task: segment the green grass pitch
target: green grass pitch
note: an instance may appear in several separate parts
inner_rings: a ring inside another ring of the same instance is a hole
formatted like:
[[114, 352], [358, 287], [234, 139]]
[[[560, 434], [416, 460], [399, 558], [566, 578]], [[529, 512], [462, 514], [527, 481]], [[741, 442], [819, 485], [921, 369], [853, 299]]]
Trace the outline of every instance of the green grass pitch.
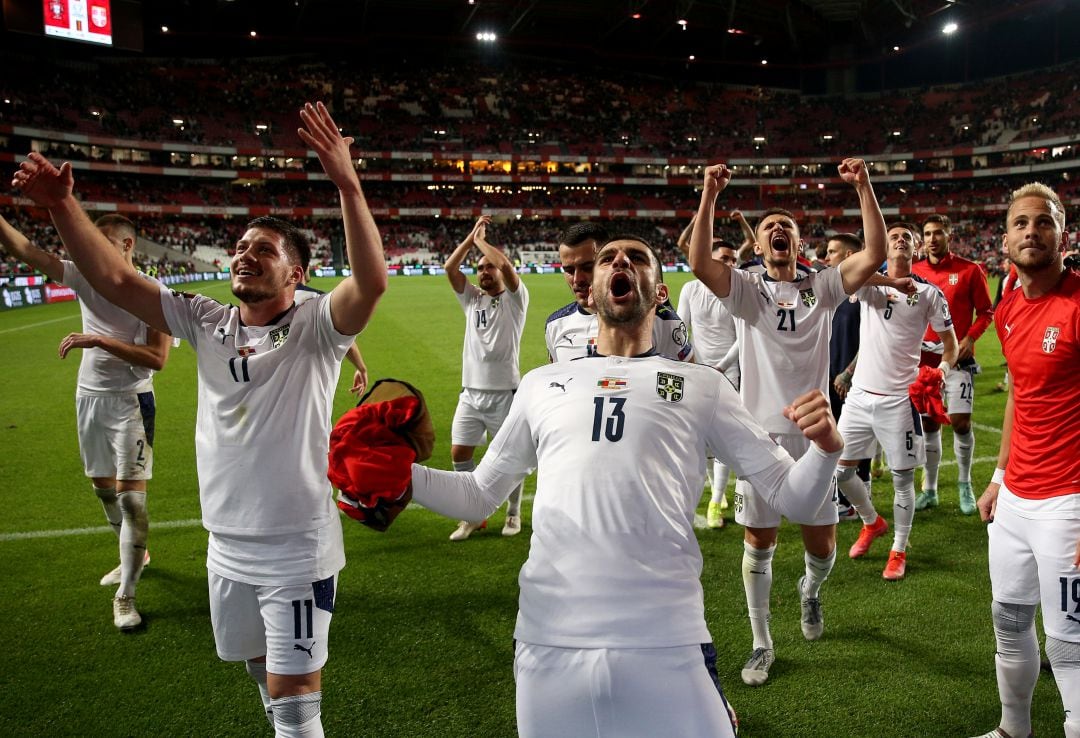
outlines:
[[[167, 368], [155, 378], [158, 405], [155, 476], [150, 485], [152, 563], [138, 589], [145, 629], [126, 636], [112, 627], [109, 591], [97, 579], [117, 562], [116, 544], [78, 461], [73, 400], [78, 356], [59, 361], [56, 346], [67, 333], [81, 329], [74, 303], [0, 313], [0, 424], [0, 491], [4, 668], [0, 673], [0, 735], [244, 736], [269, 734], [254, 687], [241, 665], [220, 663], [214, 651], [206, 597], [205, 533], [195, 522], [199, 514], [192, 441], [197, 392], [193, 352], [187, 344], [173, 350]], [[998, 720], [985, 526], [958, 513], [951, 435], [945, 431], [940, 508], [917, 516], [911, 542], [908, 579], [895, 584], [881, 580], [888, 542], [858, 562], [846, 557], [859, 525], [841, 524], [837, 565], [823, 591], [826, 631], [820, 642], [808, 643], [801, 638], [796, 582], [803, 568], [797, 529], [785, 526], [774, 567], [773, 628], [778, 660], [765, 687], [747, 688], [738, 677], [751, 645], [740, 575], [741, 530], [733, 524], [720, 531], [701, 530], [707, 617], [718, 652], [720, 677], [742, 720], [742, 736], [968, 736], [986, 731]], [[528, 552], [528, 502], [525, 534], [509, 540], [498, 535], [503, 513], [495, 514], [491, 529], [460, 545], [446, 540], [455, 523], [415, 506], [382, 535], [345, 520], [348, 565], [342, 575], [324, 684], [323, 718], [328, 736], [500, 738], [515, 735], [512, 642], [519, 569]], [[392, 376], [412, 381], [426, 393], [436, 424], [438, 442], [432, 464], [449, 468], [449, 425], [459, 387], [463, 316], [443, 277], [395, 278], [360, 343], [373, 378]], [[1002, 374], [999, 346], [991, 330], [978, 345], [984, 372], [977, 380], [975, 489], [980, 492], [995, 465], [1004, 395], [992, 391]], [[522, 348], [522, 369], [544, 364], [543, 319], [570, 298], [558, 275], [526, 276], [532, 302]], [[1043, 673], [1035, 692], [1035, 734], [1060, 735], [1063, 711], [1051, 678]], [[335, 403], [335, 418], [353, 405], [344, 371]], [[889, 514], [892, 485], [875, 482], [877, 506]], [[198, 288], [219, 300], [229, 296], [226, 282]], [[667, 275], [676, 290], [689, 275]]]

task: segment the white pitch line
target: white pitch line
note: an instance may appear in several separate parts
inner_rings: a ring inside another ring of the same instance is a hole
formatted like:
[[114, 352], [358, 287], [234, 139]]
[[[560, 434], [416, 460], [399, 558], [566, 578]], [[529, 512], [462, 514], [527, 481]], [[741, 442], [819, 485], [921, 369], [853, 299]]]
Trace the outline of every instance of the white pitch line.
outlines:
[[[18, 532], [0, 534], [0, 542], [21, 540], [50, 538], [107, 533], [114, 532], [110, 526], [89, 527], [68, 529]], [[196, 519], [180, 520], [159, 522], [155, 521], [151, 524], [153, 529], [181, 528], [197, 527], [201, 526], [201, 520]]]
[[31, 329], [54, 323], [80, 318], [79, 314], [72, 315], [48, 320], [11, 328], [0, 330], [0, 334], [4, 334], [24, 330]]
[[977, 429], [994, 433], [1001, 435], [1002, 429], [999, 427], [992, 426], [979, 423], [972, 423], [972, 426]]

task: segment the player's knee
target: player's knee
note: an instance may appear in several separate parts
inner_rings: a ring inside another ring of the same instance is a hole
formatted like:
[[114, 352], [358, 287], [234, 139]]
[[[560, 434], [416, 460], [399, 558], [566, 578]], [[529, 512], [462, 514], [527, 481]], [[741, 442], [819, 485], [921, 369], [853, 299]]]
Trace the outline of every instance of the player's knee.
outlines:
[[852, 480], [856, 474], [856, 467], [852, 466], [838, 466], [836, 473], [836, 481], [841, 484]]
[[951, 416], [950, 418], [954, 435], [967, 435], [970, 431], [971, 427], [970, 423], [970, 419], [957, 419]]
[[995, 630], [1005, 633], [1022, 633], [1033, 627], [1035, 619], [1036, 605], [1028, 605], [1005, 603], [1001, 603], [995, 600], [992, 604], [992, 614]]
[[1055, 673], [1063, 670], [1080, 671], [1080, 643], [1060, 640], [1051, 636], [1046, 636], [1045, 648], [1047, 656]]
[[914, 486], [914, 469], [897, 470], [892, 469], [890, 470], [894, 485], [894, 489], [905, 489]]
[[127, 514], [134, 516], [145, 512], [146, 508], [145, 501], [146, 497], [144, 492], [134, 491], [124, 491], [117, 494], [117, 500], [122, 511]]
[[273, 698], [271, 702], [277, 736], [296, 737], [322, 736], [321, 717], [321, 690], [300, 695], [295, 695]]

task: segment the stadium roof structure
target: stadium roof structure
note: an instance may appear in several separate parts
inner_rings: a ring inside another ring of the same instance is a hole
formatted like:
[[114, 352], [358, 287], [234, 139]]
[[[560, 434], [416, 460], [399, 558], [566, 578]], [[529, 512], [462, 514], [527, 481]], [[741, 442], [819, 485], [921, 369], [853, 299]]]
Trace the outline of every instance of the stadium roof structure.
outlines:
[[[1054, 65], [1080, 57], [1080, 4], [1074, 0], [175, 0], [168, 2], [113, 0], [114, 6], [133, 5], [142, 15], [146, 56], [276, 55], [299, 52], [341, 55], [369, 61], [472, 55], [493, 61], [522, 54], [577, 65], [586, 64], [728, 82], [794, 87], [810, 92], [845, 92], [965, 81]], [[941, 33], [946, 23], [958, 25], [954, 34]]]

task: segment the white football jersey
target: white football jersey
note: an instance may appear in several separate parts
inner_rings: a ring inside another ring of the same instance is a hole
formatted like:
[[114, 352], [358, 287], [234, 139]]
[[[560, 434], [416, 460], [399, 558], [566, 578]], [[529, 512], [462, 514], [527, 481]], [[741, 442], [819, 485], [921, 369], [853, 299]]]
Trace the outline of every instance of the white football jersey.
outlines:
[[865, 286], [856, 292], [860, 306], [860, 349], [851, 386], [873, 393], [887, 395], [907, 395], [909, 386], [917, 378], [922, 340], [928, 324], [938, 334], [953, 326], [948, 306], [942, 291], [929, 282], [912, 275], [917, 291], [910, 296], [889, 287], [877, 286]]
[[795, 282], [778, 282], [761, 273], [750, 273], [744, 270], [731, 270], [731, 293], [721, 301], [736, 319], [741, 376], [740, 393], [751, 414], [771, 433], [791, 434], [799, 432], [797, 426], [783, 416], [782, 409], [797, 397], [813, 389], [818, 389], [827, 395], [829, 379], [829, 350], [833, 310], [847, 298], [839, 269], [831, 268], [819, 272], [799, 273]]
[[699, 363], [718, 368], [721, 362], [736, 342], [736, 331], [734, 319], [718, 297], [699, 280], [692, 280], [684, 285], [679, 294], [677, 309], [679, 315], [689, 326], [694, 346], [695, 360]]
[[467, 281], [463, 292], [455, 294], [466, 316], [466, 328], [462, 354], [462, 388], [487, 390], [515, 390], [520, 380], [519, 358], [521, 338], [524, 328], [529, 300], [528, 290], [522, 280], [516, 292], [507, 289], [493, 297]]
[[[582, 309], [575, 301], [551, 314], [547, 319], [545, 330], [545, 340], [550, 362], [556, 363], [596, 354], [596, 342], [599, 330], [597, 316]], [[694, 351], [684, 322], [668, 301], [656, 307], [653, 329], [654, 348], [659, 355], [678, 361], [694, 361]]]
[[482, 462], [507, 475], [522, 475], [538, 467], [530, 554], [520, 573], [520, 605], [515, 638], [533, 644], [569, 647], [658, 647], [709, 642], [700, 578], [702, 559], [693, 525], [695, 509], [704, 484], [706, 447], [711, 449], [740, 475], [754, 473], [789, 459], [745, 410], [730, 382], [712, 368], [653, 355], [642, 357], [593, 357], [545, 365], [525, 375], [509, 415]]
[[[92, 288], [72, 261], [62, 260], [63, 270], [63, 284], [73, 289], [79, 298], [83, 333], [107, 336], [134, 345], [145, 345], [147, 325], [138, 318], [111, 303]], [[153, 389], [151, 369], [129, 363], [101, 348], [87, 348], [82, 350], [76, 391], [85, 393], [112, 392], [147, 392]], [[157, 284], [156, 280], [140, 273], [142, 277]]]
[[210, 532], [231, 536], [273, 536], [311, 531], [333, 524], [340, 527], [327, 473], [332, 402], [338, 379], [340, 362], [354, 337], [336, 332], [330, 314], [331, 295], [320, 295], [286, 311], [270, 326], [246, 326], [241, 322], [239, 309], [202, 296], [161, 290], [163, 313], [172, 333], [188, 341], [197, 352], [199, 388], [195, 443], [203, 523]]

